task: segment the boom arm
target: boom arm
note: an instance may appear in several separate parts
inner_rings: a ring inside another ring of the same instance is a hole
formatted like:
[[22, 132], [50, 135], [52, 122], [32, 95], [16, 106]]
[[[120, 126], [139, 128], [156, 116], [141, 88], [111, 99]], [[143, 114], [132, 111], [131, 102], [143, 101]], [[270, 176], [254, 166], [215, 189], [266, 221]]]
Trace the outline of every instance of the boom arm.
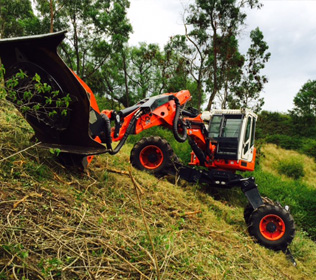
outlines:
[[[23, 98], [22, 88], [26, 85], [34, 89], [36, 85], [32, 79], [37, 73], [41, 78], [41, 83], [50, 85], [53, 92], [59, 92], [58, 98], [62, 99], [69, 95], [71, 100], [66, 116], [59, 116], [55, 119], [51, 115], [52, 111], [41, 115], [28, 112], [21, 112], [25, 118], [33, 128], [36, 136], [42, 143], [42, 147], [57, 148], [62, 152], [86, 156], [103, 153], [116, 154], [123, 145], [130, 134], [137, 134], [148, 128], [159, 125], [171, 128], [174, 132], [175, 138], [179, 141], [186, 141], [186, 130], [180, 118], [181, 106], [191, 99], [189, 91], [165, 94], [143, 100], [133, 106], [117, 112], [111, 111], [104, 111], [100, 112], [91, 89], [64, 63], [57, 53], [57, 48], [65, 36], [65, 31], [57, 33], [6, 39], [0, 40], [0, 56], [6, 70], [5, 75], [5, 80], [10, 79], [22, 70], [27, 75], [14, 90], [18, 92], [17, 98], [8, 98], [20, 110], [19, 103]], [[45, 92], [41, 97], [39, 94], [30, 101], [41, 106], [45, 106], [46, 99], [51, 97]], [[112, 142], [121, 142], [112, 150]], [[110, 123], [113, 119], [115, 127], [111, 128]], [[106, 143], [106, 147], [100, 143]]]

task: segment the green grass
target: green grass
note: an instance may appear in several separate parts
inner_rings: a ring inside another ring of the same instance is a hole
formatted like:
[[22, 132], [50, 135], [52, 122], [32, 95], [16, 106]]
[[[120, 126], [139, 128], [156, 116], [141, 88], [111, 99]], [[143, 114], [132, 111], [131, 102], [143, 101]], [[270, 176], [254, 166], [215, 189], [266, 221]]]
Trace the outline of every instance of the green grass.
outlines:
[[295, 180], [297, 180], [303, 177], [304, 177], [304, 169], [302, 161], [296, 158], [289, 158], [285, 160], [278, 163], [278, 164], [276, 167], [279, 173], [282, 174], [286, 175], [286, 176]]
[[259, 190], [263, 196], [266, 196], [272, 199], [272, 200], [279, 201], [283, 206], [286, 205], [290, 206], [291, 214], [293, 215], [296, 225], [303, 230], [306, 231], [313, 240], [316, 240], [316, 189], [306, 184], [296, 180], [289, 180], [285, 181], [278, 177], [267, 172], [260, 170], [256, 170], [253, 174], [259, 187]]
[[[133, 144], [127, 144], [116, 156], [103, 155], [95, 157], [87, 173], [76, 173], [60, 165], [49, 151], [44, 151], [35, 147], [0, 163], [0, 279], [159, 279], [271, 279], [311, 279], [315, 276], [316, 246], [301, 224], [290, 248], [298, 264], [295, 268], [282, 252], [268, 250], [254, 243], [248, 234], [243, 218], [244, 197], [238, 189], [206, 192], [204, 188], [181, 181], [175, 186], [165, 178], [160, 180], [146, 173], [132, 169], [133, 176], [143, 191], [141, 195], [141, 208], [138, 202], [135, 187], [126, 172], [130, 167], [129, 154]], [[1, 143], [0, 160], [33, 144], [29, 140], [33, 133], [15, 111], [1, 103], [0, 115]], [[305, 194], [312, 197], [312, 193], [298, 192], [306, 185], [297, 181], [290, 185], [266, 171], [258, 170], [255, 174], [261, 192], [277, 197], [291, 206], [295, 218], [301, 218], [296, 212], [300, 206]], [[293, 194], [287, 193], [285, 189], [295, 188], [295, 193], [303, 196], [290, 198]], [[154, 245], [159, 272], [155, 268], [155, 259], [151, 243]], [[144, 210], [145, 224], [140, 210]]]

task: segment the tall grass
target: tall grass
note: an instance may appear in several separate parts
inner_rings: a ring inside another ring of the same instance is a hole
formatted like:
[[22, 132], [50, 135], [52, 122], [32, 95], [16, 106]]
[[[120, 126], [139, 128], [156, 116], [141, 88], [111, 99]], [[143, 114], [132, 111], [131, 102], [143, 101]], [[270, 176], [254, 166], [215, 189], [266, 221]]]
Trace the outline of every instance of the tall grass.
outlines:
[[259, 187], [261, 194], [279, 202], [284, 205], [289, 205], [293, 216], [297, 225], [309, 234], [316, 241], [316, 165], [314, 159], [308, 157], [293, 151], [284, 150], [272, 144], [268, 144], [262, 147], [263, 156], [260, 157], [259, 165], [253, 174]]
[[265, 172], [261, 170], [258, 170], [253, 173], [256, 179], [256, 183], [258, 184], [260, 193], [264, 196], [267, 196], [275, 201], [279, 201], [283, 205], [289, 205], [296, 224], [310, 235], [313, 240], [316, 240], [316, 188], [311, 187], [306, 184], [296, 180], [289, 180], [285, 181], [281, 178], [270, 173]]
[[[295, 151], [287, 150], [281, 148], [273, 144], [265, 144], [260, 150], [261, 152], [261, 156], [259, 161], [259, 165], [262, 170], [269, 173], [281, 178], [286, 181], [295, 176], [290, 176], [284, 173], [290, 172], [285, 170], [286, 167], [293, 170], [293, 173], [300, 173], [301, 176], [298, 176], [302, 182], [312, 187], [316, 187], [316, 164], [314, 158], [303, 155]], [[298, 170], [294, 170], [294, 166], [296, 169]]]

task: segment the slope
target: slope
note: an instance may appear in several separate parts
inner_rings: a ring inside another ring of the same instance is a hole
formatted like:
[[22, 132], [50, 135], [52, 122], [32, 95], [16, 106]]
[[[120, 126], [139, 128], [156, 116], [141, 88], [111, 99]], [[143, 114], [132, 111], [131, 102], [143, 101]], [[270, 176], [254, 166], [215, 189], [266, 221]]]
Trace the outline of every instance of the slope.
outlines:
[[[41, 150], [28, 140], [32, 135], [32, 131], [15, 110], [9, 105], [0, 100], [1, 149], [0, 156], [0, 279], [258, 279], [310, 279], [315, 275], [316, 245], [299, 230], [290, 248], [298, 264], [295, 268], [282, 252], [273, 252], [254, 243], [248, 235], [243, 219], [243, 208], [228, 201], [216, 200], [197, 186], [180, 181], [175, 184], [165, 178], [160, 180], [148, 174], [132, 169], [132, 178], [129, 173], [129, 153], [132, 146], [126, 145], [117, 156], [104, 155], [96, 157], [86, 173], [82, 174], [65, 168], [58, 163], [50, 152]], [[19, 152], [31, 145], [30, 149]], [[135, 179], [137, 188], [131, 179]]]

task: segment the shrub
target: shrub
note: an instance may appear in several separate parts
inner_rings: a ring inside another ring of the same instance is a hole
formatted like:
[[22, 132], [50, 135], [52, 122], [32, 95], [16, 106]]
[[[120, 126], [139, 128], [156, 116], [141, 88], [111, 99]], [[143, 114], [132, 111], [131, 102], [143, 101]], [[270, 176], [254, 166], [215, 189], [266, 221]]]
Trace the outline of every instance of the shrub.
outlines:
[[316, 158], [316, 140], [308, 138], [306, 138], [303, 143], [301, 147], [301, 151], [305, 154], [312, 157]]
[[272, 134], [274, 135], [270, 135], [265, 138], [268, 143], [272, 143], [277, 145], [285, 149], [291, 149], [296, 150], [300, 147], [302, 146], [302, 139], [300, 138], [296, 138], [291, 136], [278, 134]]
[[286, 175], [286, 176], [294, 179], [297, 180], [304, 176], [304, 168], [303, 164], [299, 159], [292, 157], [285, 160], [280, 161], [277, 166], [277, 169], [280, 174]]

